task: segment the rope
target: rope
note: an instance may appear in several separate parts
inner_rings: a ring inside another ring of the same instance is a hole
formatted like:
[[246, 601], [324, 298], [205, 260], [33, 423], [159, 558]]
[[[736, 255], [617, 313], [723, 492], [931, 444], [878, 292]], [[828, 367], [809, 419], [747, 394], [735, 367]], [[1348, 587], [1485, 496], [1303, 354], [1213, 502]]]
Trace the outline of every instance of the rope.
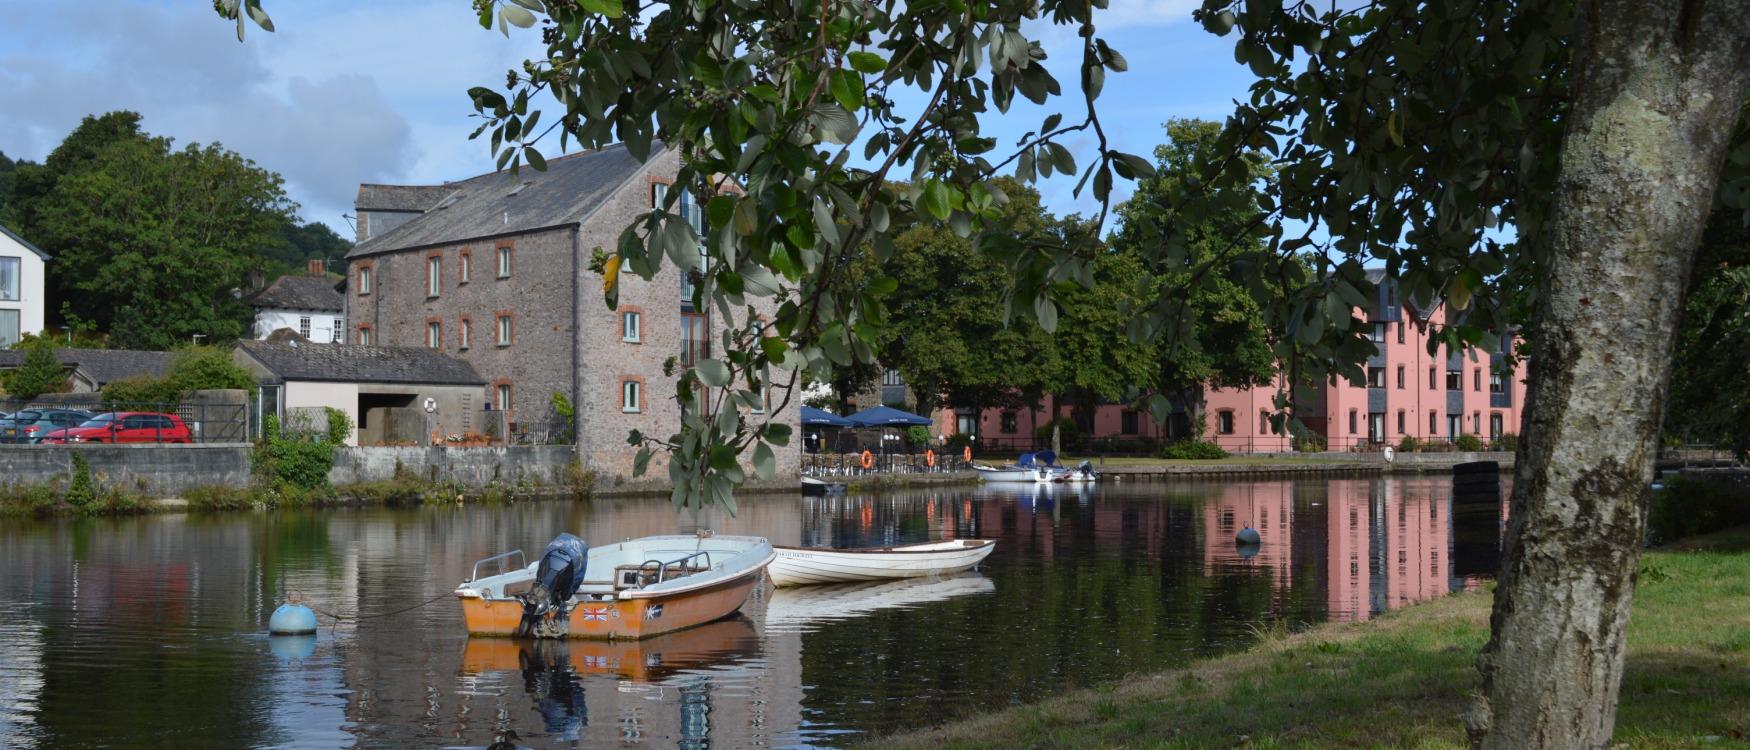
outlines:
[[334, 625], [346, 620], [359, 621], [388, 617], [414, 611], [446, 598], [452, 597], [454, 593], [443, 593], [411, 606], [386, 612], [367, 614], [355, 614], [347, 615], [333, 612], [308, 604], [304, 604], [314, 612], [328, 617], [334, 621]]

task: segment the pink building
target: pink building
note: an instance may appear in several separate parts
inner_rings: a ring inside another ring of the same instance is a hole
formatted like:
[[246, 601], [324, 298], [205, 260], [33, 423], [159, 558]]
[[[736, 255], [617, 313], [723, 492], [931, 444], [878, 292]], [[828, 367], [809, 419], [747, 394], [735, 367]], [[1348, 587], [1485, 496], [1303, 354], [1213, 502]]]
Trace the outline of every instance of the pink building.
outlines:
[[[1438, 350], [1432, 357], [1428, 351], [1429, 336], [1447, 323], [1445, 304], [1423, 311], [1399, 296], [1396, 283], [1374, 269], [1369, 277], [1377, 284], [1379, 299], [1375, 310], [1355, 309], [1356, 320], [1368, 329], [1378, 351], [1365, 363], [1366, 382], [1354, 383], [1340, 379], [1322, 384], [1314, 396], [1297, 404], [1296, 414], [1310, 430], [1323, 438], [1328, 450], [1367, 450], [1401, 443], [1406, 436], [1421, 442], [1447, 442], [1466, 434], [1491, 443], [1520, 430], [1525, 393], [1526, 363], [1522, 360], [1508, 369], [1500, 352]], [[1270, 386], [1238, 390], [1207, 389], [1203, 398], [1204, 438], [1234, 453], [1280, 452], [1293, 450], [1293, 439], [1274, 430], [1269, 417], [1276, 411], [1274, 400], [1282, 382]], [[1024, 409], [985, 409], [981, 416], [947, 409], [937, 416], [939, 435], [974, 433], [984, 447], [1015, 450], [1031, 450], [1036, 427], [1050, 422], [1052, 412], [1069, 419], [1077, 416], [1069, 403], [1050, 408]], [[1180, 437], [1185, 430], [1183, 415], [1176, 415], [1166, 437], [1148, 412], [1119, 404], [1092, 406], [1081, 430], [1095, 441], [1146, 441]], [[1512, 337], [1503, 337], [1503, 348], [1513, 346]]]

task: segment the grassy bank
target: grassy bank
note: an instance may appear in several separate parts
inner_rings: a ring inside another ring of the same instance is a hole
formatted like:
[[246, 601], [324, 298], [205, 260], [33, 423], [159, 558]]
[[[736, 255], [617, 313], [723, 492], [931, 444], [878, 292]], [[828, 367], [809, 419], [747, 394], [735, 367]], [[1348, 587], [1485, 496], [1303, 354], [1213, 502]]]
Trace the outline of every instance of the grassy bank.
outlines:
[[1083, 460], [1091, 460], [1097, 468], [1106, 467], [1222, 466], [1299, 466], [1351, 462], [1355, 459], [1316, 456], [1298, 457], [1263, 457], [1240, 455], [1233, 455], [1219, 459], [1168, 459], [1152, 457], [1132, 457], [1086, 458], [1069, 456], [1059, 457], [1059, 463], [1072, 466]]
[[[1473, 659], [1488, 635], [1489, 594], [1473, 592], [1398, 610], [1367, 623], [1324, 625], [1296, 635], [1268, 635], [1252, 650], [1062, 696], [1044, 703], [985, 714], [939, 728], [880, 739], [870, 745], [885, 748], [1193, 748], [1245, 746], [1259, 748], [1465, 748], [1460, 716], [1477, 681]], [[1630, 632], [1630, 653], [1620, 707], [1616, 740], [1629, 748], [1741, 747], [1750, 730], [1750, 526], [1693, 540], [1645, 555]]]

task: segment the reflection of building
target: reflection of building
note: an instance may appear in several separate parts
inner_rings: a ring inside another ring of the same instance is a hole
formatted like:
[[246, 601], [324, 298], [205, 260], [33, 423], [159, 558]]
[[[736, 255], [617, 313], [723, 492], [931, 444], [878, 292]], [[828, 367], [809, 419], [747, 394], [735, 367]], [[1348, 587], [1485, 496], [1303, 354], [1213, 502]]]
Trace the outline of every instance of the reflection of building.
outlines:
[[[1204, 512], [1204, 566], [1214, 569], [1227, 564], [1270, 570], [1275, 586], [1289, 586], [1294, 545], [1292, 532], [1294, 527], [1294, 482], [1283, 481], [1234, 483], [1223, 486]], [[1262, 543], [1254, 547], [1235, 544], [1236, 533], [1247, 527], [1258, 530]]]

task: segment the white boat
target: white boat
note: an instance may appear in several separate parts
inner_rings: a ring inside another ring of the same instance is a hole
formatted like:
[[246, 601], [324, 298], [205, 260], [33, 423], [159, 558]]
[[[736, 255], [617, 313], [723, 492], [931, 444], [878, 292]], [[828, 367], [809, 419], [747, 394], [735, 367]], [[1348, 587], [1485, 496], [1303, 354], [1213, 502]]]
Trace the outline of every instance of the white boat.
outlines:
[[943, 541], [891, 547], [846, 549], [775, 547], [776, 557], [767, 569], [774, 583], [779, 586], [826, 583], [837, 583], [949, 575], [971, 569], [988, 556], [994, 547], [995, 540], [969, 540]]
[[995, 467], [983, 465], [974, 465], [974, 469], [984, 482], [1006, 482], [1035, 483], [1043, 481], [1050, 481], [1050, 469], [1042, 467], [1023, 467], [1015, 465], [1000, 467]]
[[822, 496], [832, 494], [842, 494], [846, 488], [845, 484], [828, 482], [813, 477], [803, 476], [801, 480], [801, 491], [803, 495], [814, 496]]
[[843, 584], [778, 589], [769, 593], [763, 622], [767, 632], [803, 631], [824, 623], [861, 616], [885, 609], [911, 607], [958, 597], [992, 592], [996, 589], [991, 580], [980, 574], [967, 574], [946, 578], [896, 580], [871, 583]]

